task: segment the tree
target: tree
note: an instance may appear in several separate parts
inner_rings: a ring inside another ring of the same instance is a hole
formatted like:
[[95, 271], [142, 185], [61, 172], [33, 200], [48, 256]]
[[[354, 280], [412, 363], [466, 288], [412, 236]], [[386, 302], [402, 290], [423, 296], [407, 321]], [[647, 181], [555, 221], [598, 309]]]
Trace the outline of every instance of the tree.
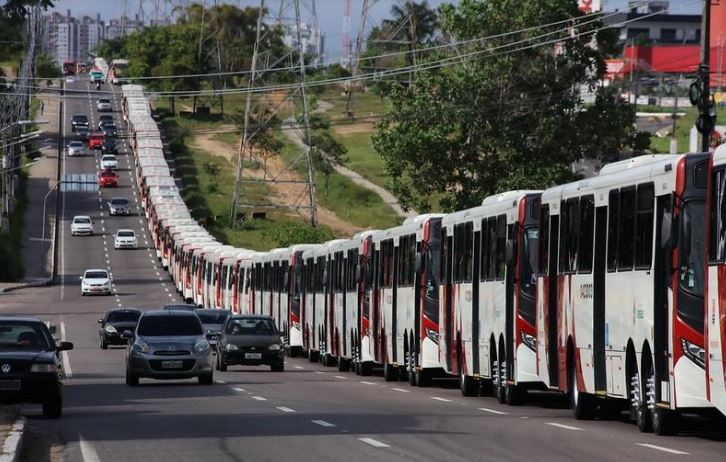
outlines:
[[5, 4], [2, 8], [2, 15], [14, 19], [24, 19], [28, 15], [30, 7], [38, 6], [45, 10], [54, 6], [54, 0], [6, 0]]
[[[437, 202], [445, 210], [456, 210], [479, 205], [484, 197], [511, 189], [542, 188], [573, 179], [571, 164], [578, 159], [616, 153], [641, 141], [633, 129], [634, 115], [632, 107], [598, 84], [606, 68], [598, 48], [591, 46], [593, 35], [571, 36], [572, 32], [595, 32], [601, 25], [596, 21], [574, 29], [569, 27], [539, 28], [535, 26], [582, 16], [572, 0], [541, 0], [537, 2], [462, 0], [459, 5], [442, 7], [442, 33], [459, 42], [535, 27], [513, 36], [504, 36], [481, 43], [471, 42], [461, 49], [461, 53], [479, 53], [474, 57], [452, 66], [419, 71], [411, 86], [396, 85], [391, 92], [392, 111], [381, 121], [373, 138], [374, 147], [384, 160], [393, 191], [403, 206], [427, 212]], [[556, 37], [562, 40], [558, 45], [506, 48], [508, 43], [538, 36], [548, 32], [555, 32], [547, 41]], [[595, 104], [588, 106], [580, 102], [580, 88], [596, 92]], [[446, 53], [429, 59], [451, 58]], [[487, 50], [500, 46], [496, 53]]]
[[62, 76], [61, 70], [55, 62], [51, 60], [49, 56], [45, 54], [40, 54], [36, 59], [36, 77], [41, 78], [51, 79], [58, 78]]

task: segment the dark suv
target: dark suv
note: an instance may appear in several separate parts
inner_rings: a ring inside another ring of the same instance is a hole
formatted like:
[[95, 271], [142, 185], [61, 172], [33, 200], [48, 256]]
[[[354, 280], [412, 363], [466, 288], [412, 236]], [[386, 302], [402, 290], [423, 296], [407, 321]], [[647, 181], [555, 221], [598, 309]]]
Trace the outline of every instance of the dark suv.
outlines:
[[56, 419], [62, 415], [62, 367], [59, 355], [61, 351], [74, 349], [71, 342], [61, 342], [57, 346], [45, 323], [38, 318], [24, 317], [0, 316], [0, 403], [16, 403], [29, 402], [42, 404], [43, 416]]
[[87, 115], [83, 114], [77, 114], [73, 116], [72, 121], [72, 131], [76, 131], [78, 127], [89, 127], [89, 120]]

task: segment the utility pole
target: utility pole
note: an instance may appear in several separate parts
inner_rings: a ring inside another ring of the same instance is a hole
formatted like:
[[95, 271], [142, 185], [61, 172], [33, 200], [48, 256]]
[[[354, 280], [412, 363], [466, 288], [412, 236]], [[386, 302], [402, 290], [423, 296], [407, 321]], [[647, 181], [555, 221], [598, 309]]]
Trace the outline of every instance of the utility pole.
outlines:
[[678, 151], [678, 146], [676, 133], [677, 123], [678, 101], [678, 95], [676, 90], [678, 82], [680, 79], [680, 75], [678, 80], [675, 84], [671, 83], [671, 92], [674, 96], [674, 108], [672, 116], [672, 130], [670, 144], [670, 153], [675, 155]]
[[710, 29], [711, 7], [711, 0], [704, 0], [704, 9], [702, 21], [701, 52], [701, 62], [699, 70], [701, 85], [702, 86], [699, 104], [699, 119], [701, 127], [702, 140], [701, 147], [701, 152], [708, 152], [710, 145], [710, 138], [715, 122], [710, 113], [711, 106], [710, 87]]

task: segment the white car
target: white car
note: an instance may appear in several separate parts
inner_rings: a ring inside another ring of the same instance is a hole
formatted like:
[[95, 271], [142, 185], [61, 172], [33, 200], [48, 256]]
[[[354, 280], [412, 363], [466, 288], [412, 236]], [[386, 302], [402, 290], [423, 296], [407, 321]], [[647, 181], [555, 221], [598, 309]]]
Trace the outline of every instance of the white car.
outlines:
[[108, 272], [104, 269], [87, 269], [81, 277], [81, 288], [82, 296], [93, 294], [100, 294], [111, 295], [111, 278]]
[[116, 233], [114, 237], [114, 249], [137, 249], [137, 239], [136, 235], [134, 231], [130, 229], [119, 229]]
[[108, 99], [103, 98], [98, 100], [97, 105], [97, 109], [100, 113], [101, 112], [111, 111], [112, 109], [111, 101]]
[[81, 141], [71, 141], [67, 146], [67, 154], [69, 157], [80, 156], [85, 155], [87, 152], [85, 143]]
[[111, 154], [107, 154], [102, 156], [100, 161], [101, 165], [101, 169], [106, 170], [106, 169], [115, 170], [118, 168], [118, 161], [116, 156]]
[[81, 235], [93, 235], [93, 222], [89, 216], [74, 216], [71, 227], [72, 236]]

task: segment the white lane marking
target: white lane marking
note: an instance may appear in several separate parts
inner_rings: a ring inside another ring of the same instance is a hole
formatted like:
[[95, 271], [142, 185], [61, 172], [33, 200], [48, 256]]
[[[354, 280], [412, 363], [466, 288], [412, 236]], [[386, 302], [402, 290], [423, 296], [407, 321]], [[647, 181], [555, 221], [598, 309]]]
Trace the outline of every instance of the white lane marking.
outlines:
[[295, 410], [287, 407], [284, 407], [280, 406], [282, 407], [277, 407], [277, 409], [283, 412], [288, 413], [292, 413], [296, 412]]
[[360, 383], [368, 385], [376, 385], [376, 383], [368, 381], [361, 381]]
[[370, 445], [374, 447], [381, 448], [385, 448], [390, 447], [389, 445], [382, 442], [374, 439], [372, 438], [359, 438], [359, 441]]
[[334, 378], [342, 379], [346, 379], [346, 377], [338, 375], [337, 375], [333, 377], [336, 377]]
[[672, 454], [681, 455], [690, 455], [690, 453], [678, 450], [663, 447], [655, 445], [644, 443], [634, 443], [637, 445], [644, 447], [661, 451]]
[[403, 389], [401, 388], [393, 387], [392, 390], [404, 393], [408, 393], [411, 391], [409, 390]]
[[336, 425], [326, 421], [322, 420], [311, 420], [311, 422], [320, 426], [325, 427], [336, 427]]
[[82, 434], [79, 434], [79, 444], [82, 458], [84, 462], [100, 462], [100, 459], [97, 453], [91, 444], [85, 440]]
[[217, 380], [216, 383], [221, 384], [225, 384], [228, 382], [221, 380]]
[[315, 371], [316, 374], [325, 374], [325, 372], [323, 371]]
[[245, 390], [241, 388], [237, 387], [231, 389], [238, 392], [245, 392]]
[[119, 303], [117, 303], [118, 307], [122, 307], [122, 305], [119, 301]]
[[552, 426], [569, 430], [575, 431], [579, 431], [583, 430], [583, 428], [571, 426], [568, 425], [551, 422], [547, 422], [546, 424]]
[[443, 402], [451, 402], [451, 400], [449, 399], [438, 397], [431, 397], [431, 399]]
[[[72, 369], [70, 364], [70, 360], [68, 351], [61, 352], [63, 369], [66, 377], [68, 378], [72, 378]], [[66, 341], [66, 331], [65, 322], [61, 320], [60, 322], [61, 334], [61, 341]]]
[[297, 366], [293, 366], [297, 369], [304, 369], [304, 367], [296, 365]]
[[507, 415], [510, 413], [506, 412], [497, 410], [486, 408], [478, 408], [479, 410], [490, 413], [498, 415]]

